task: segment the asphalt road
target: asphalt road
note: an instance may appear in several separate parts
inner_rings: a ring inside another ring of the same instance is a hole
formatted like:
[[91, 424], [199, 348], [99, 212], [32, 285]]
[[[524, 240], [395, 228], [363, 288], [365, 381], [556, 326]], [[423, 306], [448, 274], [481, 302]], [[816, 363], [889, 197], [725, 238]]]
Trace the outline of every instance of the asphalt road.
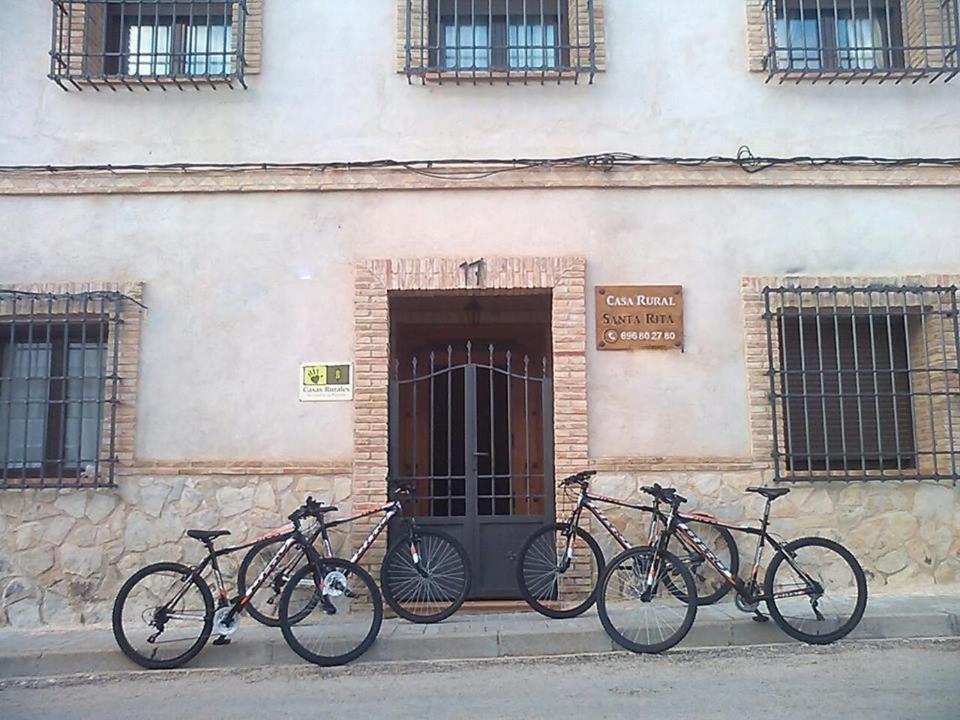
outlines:
[[468, 718], [577, 719], [622, 718], [776, 718], [934, 720], [960, 719], [960, 641], [891, 641], [883, 643], [851, 643], [827, 648], [787, 645], [770, 648], [675, 652], [659, 657], [617, 656], [395, 665], [356, 665], [347, 669], [321, 670], [306, 666], [236, 672], [195, 670], [161, 674], [146, 673], [21, 686], [10, 684], [0, 691], [0, 718], [7, 720], [36, 719], [78, 720], [260, 717], [265, 718]]

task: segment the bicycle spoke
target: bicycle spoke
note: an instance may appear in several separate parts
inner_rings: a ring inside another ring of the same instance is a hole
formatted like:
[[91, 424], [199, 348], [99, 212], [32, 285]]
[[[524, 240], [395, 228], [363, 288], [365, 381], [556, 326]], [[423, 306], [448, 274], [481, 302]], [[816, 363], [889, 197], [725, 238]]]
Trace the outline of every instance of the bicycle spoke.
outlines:
[[785, 625], [784, 629], [798, 633], [800, 638], [815, 642], [830, 641], [849, 632], [859, 619], [866, 596], [861, 597], [861, 589], [857, 573], [859, 566], [854, 566], [828, 542], [812, 539], [798, 542], [790, 559], [783, 558], [775, 568], [771, 585], [771, 613], [775, 610], [774, 619]]
[[600, 606], [601, 619], [605, 628], [618, 643], [635, 652], [659, 652], [679, 642], [689, 629], [696, 612], [696, 594], [692, 578], [680, 560], [663, 555], [655, 572], [653, 588], [646, 585], [654, 550], [648, 548], [636, 548], [622, 553], [608, 566], [601, 589]]

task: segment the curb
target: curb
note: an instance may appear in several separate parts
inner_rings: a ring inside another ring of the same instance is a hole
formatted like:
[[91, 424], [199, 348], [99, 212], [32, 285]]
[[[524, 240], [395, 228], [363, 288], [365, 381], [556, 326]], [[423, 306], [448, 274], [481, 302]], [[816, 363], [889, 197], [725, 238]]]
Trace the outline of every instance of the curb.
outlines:
[[[551, 621], [535, 618], [511, 623], [467, 622], [422, 626], [395, 621], [386, 621], [374, 647], [355, 663], [422, 662], [501, 658], [546, 657], [623, 652], [607, 636], [594, 615], [569, 620]], [[41, 633], [0, 635], [0, 679], [34, 678], [140, 670], [120, 653], [109, 630], [89, 630], [67, 634]], [[222, 647], [207, 646], [186, 668], [223, 669], [243, 669], [305, 664], [286, 645], [279, 631], [250, 623], [242, 626], [231, 645]], [[915, 614], [883, 614], [866, 616], [849, 638], [853, 640], [922, 639], [960, 638], [960, 614], [951, 612], [924, 612]], [[795, 643], [772, 623], [756, 623], [745, 616], [732, 620], [699, 620], [677, 649], [707, 649]]]

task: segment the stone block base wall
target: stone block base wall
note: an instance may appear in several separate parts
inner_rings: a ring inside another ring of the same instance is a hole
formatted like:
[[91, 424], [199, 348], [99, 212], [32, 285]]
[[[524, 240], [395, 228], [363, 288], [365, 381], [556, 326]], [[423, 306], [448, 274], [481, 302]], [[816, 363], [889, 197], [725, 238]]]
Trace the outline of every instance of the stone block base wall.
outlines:
[[[351, 476], [347, 471], [334, 475], [147, 475], [122, 478], [118, 488], [98, 490], [33, 490], [0, 492], [0, 624], [24, 627], [109, 623], [113, 597], [126, 577], [145, 564], [158, 561], [197, 562], [202, 556], [202, 545], [184, 536], [187, 528], [223, 528], [231, 530], [230, 543], [250, 540], [279, 525], [307, 494], [338, 505], [342, 514], [352, 511]], [[789, 495], [773, 503], [773, 531], [789, 539], [819, 534], [842, 542], [858, 557], [866, 572], [872, 593], [927, 590], [960, 582], [960, 489], [947, 485], [909, 483], [836, 483], [813, 486], [796, 484]], [[730, 520], [757, 523], [762, 511], [762, 497], [744, 493], [745, 487], [764, 483], [770, 471], [740, 468], [736, 470], [602, 470], [591, 485], [597, 493], [644, 502], [640, 486], [655, 483], [675, 486], [692, 501], [686, 506]], [[611, 507], [603, 509], [631, 541], [645, 541], [649, 516]], [[348, 554], [361, 542], [363, 533], [358, 526], [332, 537], [339, 553]], [[611, 539], [595, 521], [592, 530], [609, 560], [618, 551]], [[222, 559], [225, 580], [232, 586], [243, 552]], [[737, 534], [743, 568], [752, 562], [754, 539]]]
[[[792, 484], [790, 494], [774, 501], [771, 513], [771, 531], [789, 540], [810, 535], [824, 536], [839, 541], [855, 554], [865, 571], [871, 592], [921, 591], [960, 582], [960, 490], [952, 485], [908, 482], [837, 482], [817, 485]], [[722, 519], [758, 525], [765, 500], [758, 495], [743, 492], [747, 486], [765, 484], [770, 471], [756, 470], [729, 471], [601, 472], [592, 483], [592, 490], [602, 494], [646, 503], [649, 498], [638, 489], [657, 482], [665, 486], [674, 486], [691, 501], [683, 508], [705, 512]], [[604, 513], [624, 531], [628, 540], [639, 544], [646, 541], [649, 515], [605, 506]], [[752, 564], [757, 539], [746, 534], [733, 533], [740, 549], [742, 573]], [[593, 519], [591, 530], [603, 548], [607, 561], [620, 551], [605, 530]], [[773, 557], [767, 549], [763, 566]]]
[[[122, 582], [140, 566], [159, 561], [199, 562], [204, 546], [184, 535], [189, 528], [230, 530], [232, 534], [217, 541], [218, 547], [250, 540], [287, 522], [286, 518], [308, 494], [339, 507], [342, 515], [351, 511], [351, 479], [348, 469], [343, 475], [148, 475], [121, 478], [117, 488], [105, 489], [3, 491], [0, 495], [0, 624], [22, 627], [109, 623], [113, 600]], [[220, 559], [225, 580], [232, 588], [244, 550]], [[355, 544], [347, 531], [330, 533], [338, 552], [351, 551]]]

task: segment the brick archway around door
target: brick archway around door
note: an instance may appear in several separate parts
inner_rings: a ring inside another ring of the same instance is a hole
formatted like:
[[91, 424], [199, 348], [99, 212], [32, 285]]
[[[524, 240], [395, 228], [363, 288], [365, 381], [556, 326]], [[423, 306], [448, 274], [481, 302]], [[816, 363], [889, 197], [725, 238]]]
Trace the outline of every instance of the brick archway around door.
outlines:
[[[389, 293], [409, 291], [507, 291], [521, 289], [542, 289], [552, 291], [552, 344], [554, 379], [554, 467], [558, 479], [586, 467], [588, 456], [588, 435], [586, 373], [586, 259], [582, 257], [493, 257], [479, 261], [475, 258], [370, 259], [358, 261], [355, 266], [354, 322], [354, 358], [355, 362], [353, 496], [355, 513], [370, 510], [383, 503], [387, 493], [388, 451], [388, 389], [390, 346]], [[370, 552], [364, 562], [377, 567], [386, 548], [383, 539]], [[557, 516], [570, 512], [570, 506], [563, 493], [557, 492]], [[357, 529], [367, 533], [374, 523], [375, 517]]]

